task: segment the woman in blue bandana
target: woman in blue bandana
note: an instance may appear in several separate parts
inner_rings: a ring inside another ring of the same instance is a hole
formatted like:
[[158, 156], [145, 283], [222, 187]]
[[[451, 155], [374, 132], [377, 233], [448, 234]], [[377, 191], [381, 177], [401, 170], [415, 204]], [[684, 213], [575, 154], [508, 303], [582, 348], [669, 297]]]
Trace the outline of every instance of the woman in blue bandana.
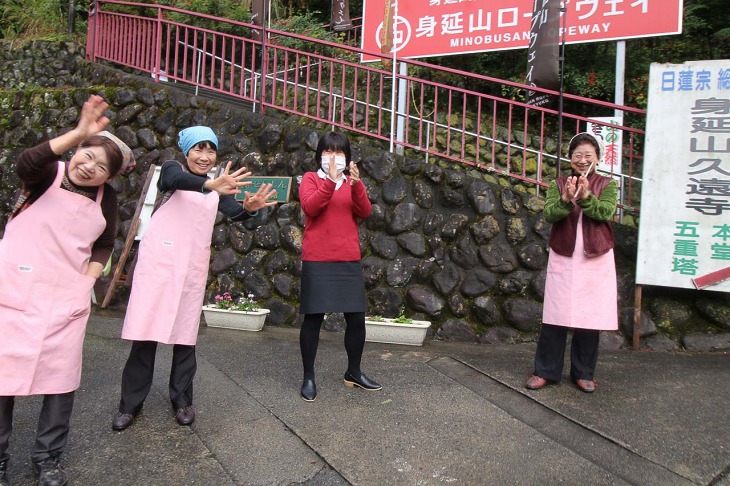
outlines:
[[244, 180], [251, 175], [245, 167], [230, 173], [230, 161], [220, 177], [210, 179], [208, 175], [216, 165], [218, 140], [211, 128], [196, 125], [179, 132], [178, 144], [186, 158], [185, 165], [173, 160], [163, 163], [158, 184], [158, 196], [149, 225], [141, 242], [122, 334], [122, 338], [133, 342], [122, 376], [120, 405], [112, 425], [114, 430], [125, 430], [140, 412], [151, 387], [157, 343], [173, 344], [173, 355], [169, 384], [169, 394], [176, 421], [181, 425], [190, 425], [196, 416], [192, 407], [194, 377], [196, 370], [195, 347], [210, 258], [210, 245], [217, 212], [221, 212], [234, 221], [243, 221], [254, 215], [259, 209], [277, 204], [269, 199], [276, 194], [270, 184], [263, 184], [255, 194], [245, 193], [243, 208], [234, 198], [241, 188], [252, 183]]

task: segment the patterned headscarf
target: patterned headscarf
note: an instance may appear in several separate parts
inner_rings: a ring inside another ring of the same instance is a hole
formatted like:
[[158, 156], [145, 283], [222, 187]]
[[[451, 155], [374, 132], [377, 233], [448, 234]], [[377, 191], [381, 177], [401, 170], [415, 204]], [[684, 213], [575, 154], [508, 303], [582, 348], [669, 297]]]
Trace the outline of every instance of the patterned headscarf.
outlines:
[[122, 141], [119, 138], [107, 131], [100, 131], [97, 135], [107, 138], [116, 144], [122, 155], [122, 165], [118, 174], [121, 175], [130, 173], [136, 165], [135, 159], [131, 149]]

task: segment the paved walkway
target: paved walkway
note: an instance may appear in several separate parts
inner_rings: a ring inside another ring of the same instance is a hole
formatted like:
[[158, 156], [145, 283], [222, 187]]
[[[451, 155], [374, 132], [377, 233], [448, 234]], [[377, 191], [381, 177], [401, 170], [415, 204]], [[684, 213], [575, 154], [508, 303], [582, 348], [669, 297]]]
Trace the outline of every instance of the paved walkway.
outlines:
[[[423, 348], [367, 343], [362, 369], [385, 386], [381, 392], [367, 392], [342, 386], [346, 357], [341, 334], [323, 331], [317, 362], [318, 399], [310, 404], [298, 398], [301, 370], [297, 329], [269, 327], [258, 333], [207, 328], [201, 330], [195, 386], [196, 421], [191, 428], [177, 426], [166, 399], [171, 347], [160, 346], [154, 386], [143, 412], [133, 426], [118, 434], [110, 426], [118, 401], [120, 374], [130, 346], [118, 338], [123, 320], [112, 313], [96, 314], [89, 321], [82, 384], [77, 393], [69, 447], [63, 457], [73, 485], [349, 485], [487, 485], [600, 484], [671, 485], [696, 484], [730, 485], [730, 372], [730, 355], [644, 352], [603, 352], [599, 360], [598, 389], [592, 396], [581, 393], [569, 381], [532, 393], [522, 387], [532, 368], [534, 345], [489, 346], [428, 341]], [[40, 403], [38, 396], [17, 399], [9, 472], [14, 485], [34, 485], [28, 457]]]

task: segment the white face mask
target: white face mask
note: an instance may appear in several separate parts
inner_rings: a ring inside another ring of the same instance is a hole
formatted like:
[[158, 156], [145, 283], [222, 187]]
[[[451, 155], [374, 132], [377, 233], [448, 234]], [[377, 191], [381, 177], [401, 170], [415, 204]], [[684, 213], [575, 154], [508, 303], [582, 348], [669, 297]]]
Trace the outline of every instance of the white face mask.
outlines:
[[[336, 156], [334, 157], [337, 170], [338, 174], [339, 173], [343, 172], [346, 167], [346, 157], [342, 156]], [[329, 165], [330, 157], [322, 157], [321, 163], [322, 169], [325, 173], [329, 173]]]

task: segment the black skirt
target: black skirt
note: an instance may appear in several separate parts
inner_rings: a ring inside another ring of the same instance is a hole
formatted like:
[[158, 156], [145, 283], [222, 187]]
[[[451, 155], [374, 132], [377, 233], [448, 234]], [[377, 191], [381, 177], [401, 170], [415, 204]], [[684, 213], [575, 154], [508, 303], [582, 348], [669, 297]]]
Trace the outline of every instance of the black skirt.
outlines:
[[302, 261], [300, 308], [300, 314], [311, 314], [337, 312], [366, 312], [367, 308], [361, 261], [341, 262], [326, 262]]

